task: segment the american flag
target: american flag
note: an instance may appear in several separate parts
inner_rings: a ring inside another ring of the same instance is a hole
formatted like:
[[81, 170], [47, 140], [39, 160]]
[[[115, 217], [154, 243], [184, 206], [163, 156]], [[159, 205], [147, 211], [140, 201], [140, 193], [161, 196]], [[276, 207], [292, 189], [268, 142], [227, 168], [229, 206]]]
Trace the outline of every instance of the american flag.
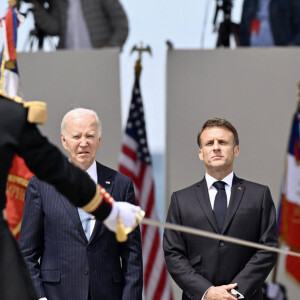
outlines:
[[[135, 194], [137, 203], [145, 212], [145, 217], [158, 220], [155, 204], [154, 182], [153, 177], [151, 161], [151, 156], [149, 152], [147, 140], [144, 112], [139, 82], [139, 75], [136, 75], [132, 96], [131, 104], [125, 132], [123, 139], [119, 168], [120, 172], [130, 177], [133, 181], [135, 189]], [[143, 256], [144, 276], [144, 300], [173, 300], [172, 288], [168, 276], [164, 260], [159, 231], [157, 227], [149, 226], [143, 224], [141, 228]]]

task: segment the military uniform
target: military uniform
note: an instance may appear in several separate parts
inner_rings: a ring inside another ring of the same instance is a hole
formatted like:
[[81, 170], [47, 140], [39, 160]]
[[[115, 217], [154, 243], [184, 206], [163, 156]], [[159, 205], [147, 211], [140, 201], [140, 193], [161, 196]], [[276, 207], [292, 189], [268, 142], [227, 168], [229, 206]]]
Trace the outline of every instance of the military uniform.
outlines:
[[24, 107], [23, 103], [18, 103], [13, 100], [0, 96], [0, 300], [37, 300], [38, 298], [33, 287], [22, 258], [19, 252], [17, 244], [10, 233], [5, 219], [3, 213], [6, 203], [6, 198], [5, 194], [8, 175], [14, 155], [17, 154], [23, 158], [28, 166], [35, 174], [40, 179], [46, 181], [54, 186], [76, 206], [82, 207], [87, 211], [95, 215], [98, 220], [104, 220], [110, 213], [112, 205], [112, 198], [103, 190], [96, 186], [87, 174], [68, 162], [67, 158], [53, 145], [44, 137], [43, 137], [35, 124], [28, 121], [28, 115], [29, 109]]

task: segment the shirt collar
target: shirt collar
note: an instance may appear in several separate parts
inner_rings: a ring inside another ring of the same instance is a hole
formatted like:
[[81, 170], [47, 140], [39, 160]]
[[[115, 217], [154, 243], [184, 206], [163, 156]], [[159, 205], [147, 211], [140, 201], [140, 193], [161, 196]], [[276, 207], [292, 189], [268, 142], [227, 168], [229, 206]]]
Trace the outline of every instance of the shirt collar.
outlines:
[[[214, 182], [218, 181], [217, 179], [206, 173], [205, 176], [205, 177], [207, 184], [208, 189], [210, 189], [212, 186]], [[221, 181], [225, 182], [231, 189], [233, 178], [233, 172], [232, 172], [226, 176], [226, 177], [221, 180]]]
[[98, 182], [97, 169], [96, 162], [94, 159], [94, 162], [92, 164], [86, 171], [93, 181], [96, 183]]

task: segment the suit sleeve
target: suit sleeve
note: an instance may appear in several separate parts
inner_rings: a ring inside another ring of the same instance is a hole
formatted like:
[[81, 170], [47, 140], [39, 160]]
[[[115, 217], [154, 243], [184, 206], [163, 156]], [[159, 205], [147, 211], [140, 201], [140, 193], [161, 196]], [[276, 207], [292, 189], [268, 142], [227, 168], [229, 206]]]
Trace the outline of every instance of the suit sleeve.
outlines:
[[[142, 300], [143, 278], [143, 265], [142, 258], [141, 235], [139, 226], [130, 234], [129, 234], [127, 242], [120, 244], [120, 254], [122, 261], [122, 268], [125, 280], [125, 283], [123, 291], [122, 300]], [[127, 187], [123, 197], [125, 201], [130, 203], [136, 205], [132, 180], [128, 179]]]
[[[255, 293], [255, 287], [262, 285], [276, 262], [277, 254], [273, 252], [258, 249], [245, 266], [241, 271], [232, 281], [232, 283], [238, 283], [238, 291], [242, 293], [246, 297], [254, 291]], [[260, 231], [260, 235], [257, 242], [260, 244], [273, 247], [278, 247], [278, 238], [276, 222], [276, 212], [269, 188], [265, 186], [265, 190], [263, 194], [262, 205], [261, 218]]]
[[37, 291], [40, 298], [45, 297], [41, 276], [39, 260], [43, 253], [44, 233], [44, 224], [42, 204], [39, 191], [39, 185], [38, 181], [36, 177], [32, 177], [29, 183], [26, 191], [22, 225], [20, 233], [19, 242], [19, 247], [22, 255], [28, 268], [29, 272]]
[[[196, 272], [188, 258], [186, 243], [184, 237], [181, 232], [165, 229], [164, 233], [163, 244], [165, 259], [168, 271], [174, 280], [177, 284], [183, 291], [183, 292], [187, 291], [194, 295], [198, 297], [193, 299], [197, 300], [201, 298], [209, 287], [214, 285], [200, 274]], [[177, 193], [172, 193], [171, 201], [166, 222], [175, 224], [182, 225], [179, 206], [178, 208]]]

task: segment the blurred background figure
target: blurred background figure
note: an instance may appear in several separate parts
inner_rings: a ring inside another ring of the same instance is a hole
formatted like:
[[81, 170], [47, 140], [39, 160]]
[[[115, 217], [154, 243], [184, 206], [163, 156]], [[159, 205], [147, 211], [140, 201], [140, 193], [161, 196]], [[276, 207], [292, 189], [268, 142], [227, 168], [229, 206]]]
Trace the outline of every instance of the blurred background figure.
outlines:
[[243, 46], [263, 47], [270, 46], [279, 46], [300, 45], [300, 0], [244, 0], [240, 28], [240, 45]]
[[[230, 45], [231, 35], [234, 39], [236, 47], [237, 46], [239, 45], [239, 24], [232, 22], [231, 18], [231, 14], [233, 6], [233, 1], [231, 0], [216, 0], [216, 10], [213, 23], [215, 28], [216, 29], [213, 30], [218, 31], [218, 36], [216, 44], [216, 47], [230, 47]], [[223, 21], [219, 24], [219, 28], [217, 30], [216, 22], [217, 24], [218, 13], [221, 9], [223, 12]]]
[[35, 27], [41, 31], [46, 35], [59, 37], [58, 48], [71, 49], [82, 49], [108, 47], [118, 47], [122, 48], [128, 35], [128, 20], [125, 12], [122, 6], [118, 0], [94, 0], [84, 3], [80, 0], [50, 0], [46, 1], [42, 0], [35, 1], [27, 0], [34, 5], [32, 9], [35, 22]]

